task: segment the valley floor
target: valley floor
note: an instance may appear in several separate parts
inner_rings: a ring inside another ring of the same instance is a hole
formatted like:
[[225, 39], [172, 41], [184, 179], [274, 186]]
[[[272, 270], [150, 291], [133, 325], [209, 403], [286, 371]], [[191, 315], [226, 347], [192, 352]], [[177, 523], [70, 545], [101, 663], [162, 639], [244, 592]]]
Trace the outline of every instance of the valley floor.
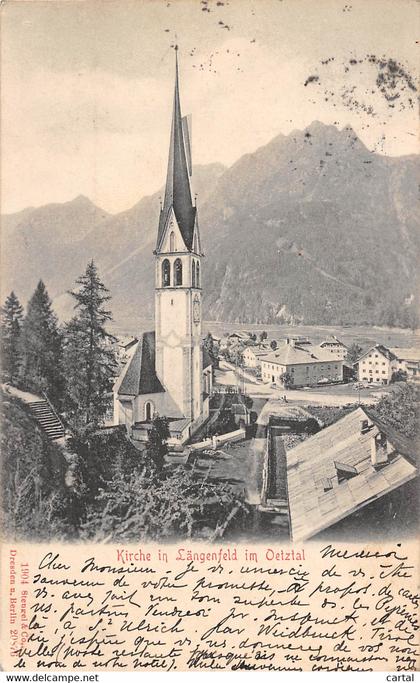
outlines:
[[329, 385], [305, 389], [293, 390], [280, 387], [273, 388], [271, 385], [257, 381], [252, 382], [237, 375], [223, 360], [220, 364], [220, 369], [215, 371], [216, 391], [219, 386], [222, 390], [227, 386], [237, 387], [239, 383], [243, 392], [253, 398], [262, 398], [267, 400], [274, 399], [278, 400], [285, 396], [288, 402], [304, 405], [316, 403], [331, 406], [342, 406], [350, 404], [363, 404], [368, 405], [374, 403], [384, 395], [389, 392], [389, 388], [364, 388], [359, 391], [354, 389], [352, 384]]
[[[380, 343], [390, 347], [420, 347], [420, 330], [413, 332], [408, 329], [353, 325], [349, 327], [318, 325], [314, 326], [308, 325], [276, 325], [260, 323], [235, 323], [219, 321], [209, 321], [203, 320], [203, 336], [209, 332], [216, 336], [221, 337], [236, 330], [247, 330], [258, 333], [263, 330], [267, 331], [270, 339], [279, 340], [289, 336], [306, 336], [316, 341], [320, 341], [331, 335], [335, 335], [348, 345], [354, 342], [364, 344], [371, 343]], [[150, 318], [138, 319], [133, 322], [132, 318], [127, 322], [120, 320], [112, 326], [112, 332], [116, 335], [136, 335], [145, 330], [154, 329], [154, 321]]]

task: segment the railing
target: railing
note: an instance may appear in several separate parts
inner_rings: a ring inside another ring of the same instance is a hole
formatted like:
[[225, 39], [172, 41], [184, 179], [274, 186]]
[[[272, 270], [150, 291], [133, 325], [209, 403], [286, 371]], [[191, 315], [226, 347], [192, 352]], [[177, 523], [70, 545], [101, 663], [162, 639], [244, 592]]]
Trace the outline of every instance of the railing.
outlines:
[[71, 430], [67, 428], [69, 427], [63, 423], [63, 421], [62, 417], [58, 414], [53, 405], [48, 397], [48, 395], [43, 391], [40, 392], [48, 404], [52, 412], [56, 418], [59, 422], [65, 432], [67, 431], [71, 431]]
[[238, 387], [234, 385], [225, 385], [219, 384], [214, 388], [213, 393], [212, 395], [223, 394], [236, 394], [241, 393]]

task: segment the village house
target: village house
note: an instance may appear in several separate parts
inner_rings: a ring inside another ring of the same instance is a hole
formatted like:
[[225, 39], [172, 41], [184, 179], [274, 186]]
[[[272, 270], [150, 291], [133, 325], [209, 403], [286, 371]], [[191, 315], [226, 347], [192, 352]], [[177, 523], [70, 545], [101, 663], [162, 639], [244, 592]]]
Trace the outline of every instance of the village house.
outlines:
[[319, 384], [343, 381], [343, 360], [331, 359], [328, 351], [314, 350], [311, 346], [305, 347], [299, 347], [293, 340], [289, 340], [284, 345], [261, 359], [261, 375], [263, 382], [281, 384], [283, 375], [287, 373], [289, 377], [289, 383], [291, 387], [314, 386]]
[[321, 349], [330, 353], [332, 357], [343, 360], [346, 358], [348, 350], [347, 346], [334, 335], [328, 337], [317, 346]]
[[357, 371], [357, 378], [359, 381], [379, 384], [389, 384], [393, 373], [399, 369], [399, 364], [396, 355], [389, 349], [381, 344], [377, 344], [365, 352], [357, 361], [354, 366]]
[[398, 369], [407, 373], [409, 379], [416, 379], [420, 380], [420, 348], [393, 348], [389, 350], [397, 357]]
[[[287, 484], [291, 540], [296, 543], [310, 538], [368, 506], [371, 512], [365, 512], [366, 528], [372, 528], [374, 520], [378, 526], [385, 521], [384, 509], [392, 517], [402, 511], [393, 509], [391, 493], [412, 480], [417, 476], [415, 449], [410, 441], [376, 419], [366, 410], [360, 407], [288, 451], [287, 456]], [[378, 500], [387, 495], [386, 509]], [[410, 505], [409, 493], [406, 504]]]
[[232, 342], [241, 342], [245, 343], [250, 341], [250, 336], [248, 332], [242, 331], [235, 331], [228, 335], [228, 339]]
[[125, 364], [131, 355], [131, 351], [138, 341], [137, 337], [130, 335], [123, 335], [116, 338], [116, 352], [118, 362], [122, 365]]
[[312, 345], [312, 341], [307, 337], [301, 336], [292, 336], [294, 337], [284, 339], [281, 343], [289, 343], [290, 339], [295, 342], [295, 345], [301, 346], [305, 346]]
[[265, 346], [262, 347], [258, 346], [247, 346], [243, 352], [243, 358], [244, 366], [249, 368], [253, 368], [255, 369], [261, 367], [261, 363], [262, 359], [268, 355], [271, 350]]

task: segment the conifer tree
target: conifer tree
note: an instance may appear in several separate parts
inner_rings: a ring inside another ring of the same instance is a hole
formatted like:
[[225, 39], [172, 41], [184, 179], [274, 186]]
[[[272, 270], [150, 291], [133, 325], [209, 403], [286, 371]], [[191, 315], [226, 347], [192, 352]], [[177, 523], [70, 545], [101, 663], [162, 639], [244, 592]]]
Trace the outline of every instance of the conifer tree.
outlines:
[[55, 404], [59, 404], [62, 393], [61, 346], [61, 337], [56, 316], [52, 309], [51, 301], [43, 281], [40, 280], [33, 295], [28, 304], [27, 313], [23, 321], [19, 345], [20, 359], [19, 382], [25, 388], [36, 393], [45, 392], [50, 400]]
[[64, 363], [66, 382], [65, 402], [67, 415], [74, 428], [82, 432], [95, 428], [100, 425], [109, 406], [110, 394], [112, 387], [112, 378], [116, 370], [115, 352], [113, 346], [115, 339], [106, 329], [106, 324], [112, 320], [111, 312], [105, 307], [110, 298], [109, 291], [99, 278], [93, 259], [88, 265], [84, 274], [76, 282], [77, 290], [70, 292], [75, 301], [75, 315], [67, 325], [65, 331]]
[[0, 326], [1, 336], [1, 356], [2, 376], [4, 380], [14, 383], [16, 380], [19, 368], [19, 339], [21, 330], [23, 315], [23, 309], [13, 290], [6, 300], [1, 310], [1, 322]]
[[167, 440], [170, 435], [168, 422], [165, 417], [156, 416], [153, 420], [153, 426], [149, 433], [147, 451], [156, 468], [158, 473], [161, 473], [163, 469], [165, 460], [165, 456], [168, 452]]

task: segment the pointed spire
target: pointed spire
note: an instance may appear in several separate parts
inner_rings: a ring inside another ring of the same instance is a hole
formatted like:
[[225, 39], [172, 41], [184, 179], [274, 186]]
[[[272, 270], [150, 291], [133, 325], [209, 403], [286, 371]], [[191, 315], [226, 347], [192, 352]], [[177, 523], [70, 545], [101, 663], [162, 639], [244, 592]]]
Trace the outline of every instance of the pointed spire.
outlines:
[[178, 45], [175, 45], [175, 82], [172, 121], [166, 185], [163, 205], [160, 215], [157, 244], [158, 250], [162, 238], [169, 212], [172, 206], [185, 243], [189, 250], [192, 246], [196, 210], [192, 202], [190, 182], [190, 143], [187, 119], [182, 117], [181, 112], [179, 88]]

